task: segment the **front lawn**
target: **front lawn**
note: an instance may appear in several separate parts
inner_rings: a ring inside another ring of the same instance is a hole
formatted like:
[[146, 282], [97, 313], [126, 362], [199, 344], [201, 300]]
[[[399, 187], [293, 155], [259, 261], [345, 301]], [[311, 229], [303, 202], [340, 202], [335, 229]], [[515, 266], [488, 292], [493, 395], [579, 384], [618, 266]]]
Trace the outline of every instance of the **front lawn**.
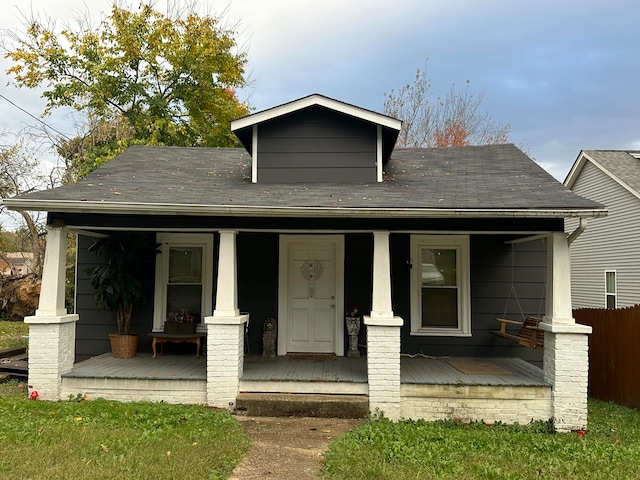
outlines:
[[240, 425], [228, 412], [199, 406], [170, 405], [161, 403], [122, 403], [104, 400], [52, 402], [27, 400], [14, 397], [0, 397], [0, 478], [93, 479], [217, 479], [226, 478], [248, 449], [249, 442]]
[[22, 322], [16, 322], [0, 321], [0, 350], [10, 348], [23, 346], [28, 347], [28, 342], [29, 326]]
[[589, 400], [589, 429], [583, 437], [580, 433], [563, 434], [553, 433], [547, 424], [540, 422], [528, 427], [499, 425], [491, 426], [480, 424], [464, 425], [451, 422], [404, 422], [395, 424], [384, 419], [372, 421], [334, 441], [326, 454], [325, 479], [449, 479], [453, 480], [480, 479], [640, 479], [640, 411], [635, 410], [596, 400]]
[[[32, 478], [73, 480], [78, 479], [219, 479], [226, 478], [248, 449], [249, 442], [240, 425], [227, 411], [215, 410], [201, 406], [170, 405], [163, 403], [123, 403], [103, 400], [50, 402], [27, 400], [26, 383], [13, 380], [0, 385], [0, 478], [13, 479]], [[21, 322], [0, 321], [0, 349], [28, 345], [28, 325]]]

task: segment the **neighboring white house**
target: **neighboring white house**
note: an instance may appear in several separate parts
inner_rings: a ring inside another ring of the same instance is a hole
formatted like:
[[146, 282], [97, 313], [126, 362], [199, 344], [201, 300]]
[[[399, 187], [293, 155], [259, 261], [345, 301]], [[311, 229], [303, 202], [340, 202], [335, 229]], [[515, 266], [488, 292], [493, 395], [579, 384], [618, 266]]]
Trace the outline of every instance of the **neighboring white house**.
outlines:
[[4, 258], [0, 260], [0, 273], [4, 276], [14, 275], [21, 276], [26, 275], [29, 273], [33, 273], [33, 253], [29, 252], [8, 252], [1, 254]]
[[[638, 251], [640, 244], [640, 151], [620, 150], [585, 150], [580, 152], [564, 183], [566, 187], [581, 196], [605, 205], [609, 212], [608, 216], [589, 220], [586, 230], [571, 246], [571, 267], [572, 303], [574, 308], [622, 308], [640, 303], [640, 256]], [[574, 231], [578, 223], [578, 219], [567, 219], [566, 232]]]

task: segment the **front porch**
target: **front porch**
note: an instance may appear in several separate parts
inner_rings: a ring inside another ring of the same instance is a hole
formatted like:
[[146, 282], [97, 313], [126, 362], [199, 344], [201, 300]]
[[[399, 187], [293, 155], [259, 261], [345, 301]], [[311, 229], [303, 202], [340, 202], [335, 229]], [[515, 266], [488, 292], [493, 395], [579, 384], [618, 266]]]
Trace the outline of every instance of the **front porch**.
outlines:
[[[542, 370], [518, 358], [479, 358], [473, 359], [456, 357], [430, 358], [402, 356], [401, 361], [401, 418], [452, 419], [467, 421], [477, 420], [527, 423], [533, 420], [547, 420], [551, 415], [551, 386], [545, 382]], [[152, 359], [150, 354], [141, 354], [131, 359], [114, 359], [109, 353], [75, 364], [72, 370], [62, 376], [62, 398], [74, 397], [80, 394], [92, 398], [100, 397], [121, 401], [144, 400], [177, 403], [205, 404], [207, 391], [206, 359], [185, 355], [165, 355]], [[240, 395], [245, 393], [343, 396], [348, 395], [368, 396], [367, 358], [321, 357], [310, 358], [283, 356], [269, 359], [258, 356], [246, 356], [244, 363], [244, 371], [240, 379]]]
[[[85, 383], [74, 365], [78, 314], [67, 314], [64, 305], [64, 228], [50, 228], [40, 304], [36, 315], [25, 320], [30, 324], [30, 337], [40, 348], [30, 364], [30, 383], [44, 399], [58, 400], [80, 394], [124, 400], [146, 400], [205, 404], [219, 408], [238, 409], [238, 395], [247, 392], [284, 392], [294, 395], [359, 395], [367, 398], [370, 412], [381, 412], [388, 418], [477, 420], [528, 423], [532, 420], [553, 420], [558, 430], [567, 431], [586, 427], [587, 328], [577, 325], [571, 316], [568, 280], [568, 239], [562, 232], [547, 234], [545, 315], [541, 327], [545, 332], [544, 371], [536, 369], [533, 381], [520, 382], [522, 371], [494, 362], [503, 355], [490, 345], [488, 326], [496, 301], [485, 301], [498, 284], [487, 285], [484, 274], [475, 282], [476, 297], [463, 295], [466, 307], [475, 305], [476, 310], [471, 331], [471, 310], [465, 313], [470, 320], [458, 334], [432, 335], [413, 328], [409, 294], [395, 300], [403, 316], [394, 314], [393, 279], [399, 279], [396, 291], [409, 291], [418, 278], [411, 274], [410, 253], [411, 234], [399, 234], [392, 238], [390, 231], [374, 231], [372, 237], [358, 234], [350, 248], [350, 259], [362, 250], [371, 266], [371, 282], [344, 282], [372, 288], [370, 314], [363, 317], [367, 358], [344, 358], [343, 325], [329, 320], [320, 332], [333, 332], [320, 338], [309, 336], [311, 342], [327, 341], [331, 349], [295, 348], [297, 344], [285, 343], [285, 352], [332, 353], [337, 357], [328, 364], [316, 365], [281, 355], [270, 365], [264, 360], [244, 356], [250, 314], [240, 311], [236, 231], [222, 230], [217, 233], [218, 257], [215, 310], [201, 319], [207, 340], [207, 356], [198, 366], [204, 373], [200, 379], [179, 377], [177, 365], [169, 365], [170, 375], [154, 371], [128, 377], [119, 374], [89, 375]], [[272, 306], [280, 304], [280, 286], [266, 293], [263, 275], [252, 275], [254, 262], [249, 270], [242, 262], [239, 269], [260, 285], [243, 284], [247, 304], [258, 293]], [[408, 358], [401, 354], [427, 350], [431, 355], [476, 356], [470, 364], [476, 368], [482, 359], [492, 359], [489, 371], [471, 372], [452, 364], [453, 358]], [[503, 236], [488, 239], [479, 235], [475, 240], [477, 251], [492, 259], [503, 257], [486, 253], [492, 249], [506, 250]], [[321, 289], [310, 280], [290, 283], [303, 286], [300, 296], [316, 301]], [[296, 328], [278, 329], [278, 338], [292, 338], [297, 341], [310, 331], [296, 324]], [[250, 310], [252, 327], [271, 311], [258, 302]], [[240, 243], [244, 253], [257, 251], [255, 234], [247, 234]], [[327, 295], [331, 303], [322, 312], [342, 311], [332, 289]], [[261, 235], [260, 240], [272, 239], [272, 250], [277, 251], [279, 235]], [[393, 257], [398, 242], [406, 248]], [[326, 314], [324, 318], [339, 318], [342, 314]], [[478, 263], [476, 271], [492, 266]], [[468, 254], [466, 239], [460, 249]], [[280, 270], [260, 268], [259, 272]], [[258, 333], [265, 332], [259, 322]], [[369, 248], [362, 247], [373, 239]], [[292, 269], [297, 274], [305, 269]], [[280, 378], [271, 378], [278, 371]]]

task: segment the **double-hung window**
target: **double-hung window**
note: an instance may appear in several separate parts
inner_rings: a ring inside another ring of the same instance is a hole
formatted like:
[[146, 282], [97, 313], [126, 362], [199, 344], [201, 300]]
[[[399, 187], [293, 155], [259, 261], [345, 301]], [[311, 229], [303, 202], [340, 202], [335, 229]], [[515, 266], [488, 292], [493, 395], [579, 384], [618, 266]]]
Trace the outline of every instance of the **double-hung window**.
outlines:
[[605, 307], [613, 309], [617, 308], [617, 286], [616, 271], [605, 271]]
[[471, 336], [469, 270], [469, 237], [465, 235], [412, 235], [411, 240], [411, 258], [412, 262], [411, 279], [411, 331], [413, 335]]
[[154, 331], [162, 331], [164, 327], [164, 322], [170, 313], [176, 313], [184, 310], [194, 317], [194, 321], [199, 329], [205, 328], [202, 324], [204, 317], [212, 315], [213, 255], [213, 234], [184, 234], [162, 233], [157, 236], [160, 252], [156, 258], [156, 271], [154, 317]]

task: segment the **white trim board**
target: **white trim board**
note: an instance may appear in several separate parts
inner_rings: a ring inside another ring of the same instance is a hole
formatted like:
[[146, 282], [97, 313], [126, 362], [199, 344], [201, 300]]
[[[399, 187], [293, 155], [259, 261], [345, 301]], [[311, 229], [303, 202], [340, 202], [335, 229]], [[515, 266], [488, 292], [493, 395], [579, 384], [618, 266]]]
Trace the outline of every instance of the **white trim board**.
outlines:
[[314, 106], [320, 106], [389, 128], [400, 131], [402, 123], [400, 120], [368, 110], [317, 94], [313, 94], [306, 97], [275, 107], [240, 118], [231, 122], [231, 130], [234, 131], [247, 127], [309, 107]]
[[234, 205], [147, 203], [101, 202], [66, 200], [34, 200], [13, 198], [3, 200], [3, 204], [11, 210], [46, 211], [54, 212], [124, 214], [206, 216], [246, 216], [311, 218], [316, 217], [345, 218], [515, 218], [528, 218], [605, 217], [608, 212], [606, 208], [594, 209], [463, 209], [407, 208], [382, 207], [378, 208], [356, 207], [321, 207]]

